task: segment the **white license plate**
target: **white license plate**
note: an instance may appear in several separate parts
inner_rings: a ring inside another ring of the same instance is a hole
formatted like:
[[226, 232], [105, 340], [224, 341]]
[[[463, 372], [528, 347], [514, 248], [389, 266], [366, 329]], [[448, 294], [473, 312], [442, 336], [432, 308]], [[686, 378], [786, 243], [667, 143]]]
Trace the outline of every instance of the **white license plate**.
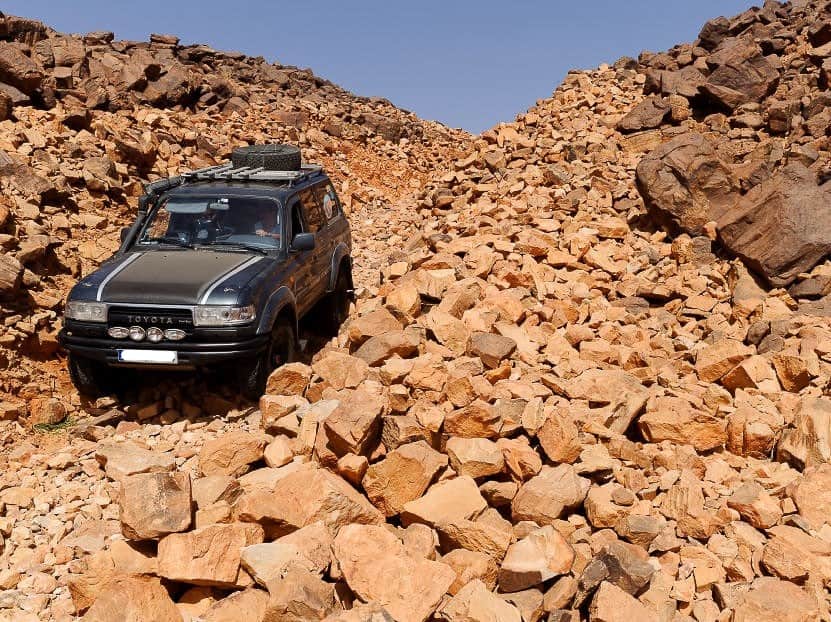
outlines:
[[178, 364], [178, 357], [176, 351], [162, 350], [150, 350], [124, 349], [117, 352], [119, 362], [141, 363], [154, 364]]

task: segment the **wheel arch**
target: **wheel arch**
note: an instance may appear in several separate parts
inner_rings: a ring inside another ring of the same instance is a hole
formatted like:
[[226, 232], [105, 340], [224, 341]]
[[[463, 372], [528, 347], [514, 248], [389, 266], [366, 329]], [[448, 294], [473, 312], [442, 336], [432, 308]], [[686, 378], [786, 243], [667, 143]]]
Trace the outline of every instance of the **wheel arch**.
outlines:
[[296, 334], [298, 334], [298, 320], [295, 297], [291, 291], [287, 286], [282, 286], [268, 298], [259, 319], [257, 334], [263, 334], [270, 333], [278, 319], [283, 318], [288, 318]]
[[334, 291], [340, 271], [344, 267], [349, 270], [350, 280], [350, 288], [353, 284], [351, 281], [352, 277], [351, 273], [352, 269], [352, 259], [348, 248], [346, 244], [341, 242], [335, 249], [332, 255], [331, 262], [331, 266], [329, 281], [327, 287], [327, 292]]

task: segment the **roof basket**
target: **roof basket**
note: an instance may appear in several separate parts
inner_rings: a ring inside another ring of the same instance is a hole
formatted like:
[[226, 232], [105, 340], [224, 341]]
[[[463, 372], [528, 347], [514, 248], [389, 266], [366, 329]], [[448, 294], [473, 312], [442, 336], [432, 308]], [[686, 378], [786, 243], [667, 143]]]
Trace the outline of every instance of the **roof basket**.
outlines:
[[322, 167], [318, 165], [303, 165], [300, 170], [283, 171], [271, 170], [266, 170], [262, 167], [234, 167], [232, 163], [214, 166], [183, 173], [181, 177], [187, 181], [203, 181], [207, 180], [232, 181], [283, 182], [290, 186], [311, 177], [322, 174]]

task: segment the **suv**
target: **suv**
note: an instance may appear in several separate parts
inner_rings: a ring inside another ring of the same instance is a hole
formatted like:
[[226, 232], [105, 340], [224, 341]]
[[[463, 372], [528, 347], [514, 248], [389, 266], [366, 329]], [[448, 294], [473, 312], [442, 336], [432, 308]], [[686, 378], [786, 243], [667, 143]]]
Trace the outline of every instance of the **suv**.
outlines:
[[186, 369], [233, 362], [243, 394], [251, 400], [261, 396], [271, 370], [294, 359], [298, 349], [298, 321], [315, 309], [316, 327], [332, 335], [345, 319], [353, 293], [350, 228], [330, 179], [319, 166], [301, 166], [299, 148], [285, 145], [260, 145], [234, 150], [231, 163], [195, 171], [146, 185], [134, 224], [121, 231], [121, 246], [114, 256], [74, 286], [67, 299], [60, 342], [68, 352], [68, 368], [73, 383], [82, 394], [93, 397], [113, 390], [118, 367]]

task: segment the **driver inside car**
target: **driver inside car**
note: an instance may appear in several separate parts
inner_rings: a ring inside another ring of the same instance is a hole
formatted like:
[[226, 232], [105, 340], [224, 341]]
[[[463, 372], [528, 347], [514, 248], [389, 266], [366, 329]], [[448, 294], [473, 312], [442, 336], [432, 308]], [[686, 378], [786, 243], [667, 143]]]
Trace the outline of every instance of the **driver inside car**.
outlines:
[[215, 209], [208, 208], [204, 214], [198, 218], [195, 224], [196, 234], [196, 241], [200, 243], [209, 243], [216, 240], [220, 227], [218, 220], [218, 213]]
[[269, 237], [276, 240], [280, 239], [280, 223], [275, 209], [261, 208], [257, 212], [258, 220], [254, 225], [254, 230], [257, 235], [263, 237]]

